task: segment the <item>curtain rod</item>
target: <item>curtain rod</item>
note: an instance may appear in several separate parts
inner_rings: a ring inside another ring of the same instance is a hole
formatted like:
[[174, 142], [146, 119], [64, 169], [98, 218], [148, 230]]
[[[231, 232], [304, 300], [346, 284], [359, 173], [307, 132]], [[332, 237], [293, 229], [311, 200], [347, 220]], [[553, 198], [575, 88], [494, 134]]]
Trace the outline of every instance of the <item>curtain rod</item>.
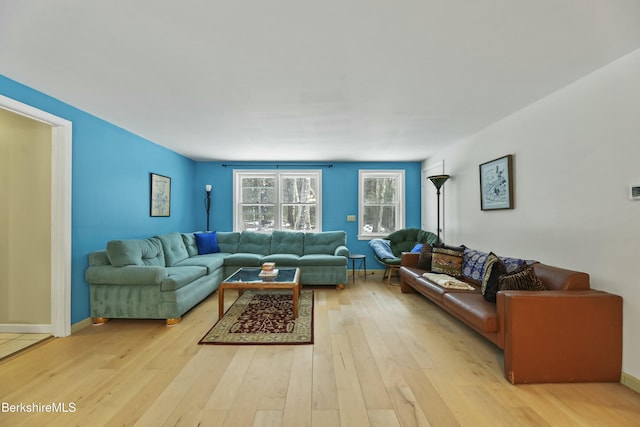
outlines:
[[333, 164], [329, 163], [317, 164], [293, 164], [285, 163], [287, 164], [277, 163], [250, 163], [246, 164], [242, 163], [238, 163], [234, 164], [222, 164], [222, 167], [251, 167], [249, 168], [258, 167], [265, 167], [269, 166], [277, 168], [286, 167], [286, 168], [297, 167], [323, 167], [332, 168]]

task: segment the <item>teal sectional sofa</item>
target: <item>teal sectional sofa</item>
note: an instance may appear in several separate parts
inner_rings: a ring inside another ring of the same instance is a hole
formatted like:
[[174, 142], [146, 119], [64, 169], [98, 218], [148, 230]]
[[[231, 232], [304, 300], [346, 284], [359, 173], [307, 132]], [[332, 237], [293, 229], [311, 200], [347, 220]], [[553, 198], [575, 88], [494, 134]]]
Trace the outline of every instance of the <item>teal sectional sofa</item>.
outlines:
[[347, 261], [349, 253], [346, 243], [346, 233], [342, 231], [331, 231], [318, 233], [278, 231], [263, 233], [245, 231], [241, 232], [216, 232], [215, 239], [218, 250], [212, 253], [204, 253], [196, 240], [196, 233], [172, 233], [144, 239], [116, 240], [108, 242], [106, 249], [89, 254], [89, 266], [85, 274], [90, 290], [90, 314], [95, 324], [101, 324], [112, 318], [138, 318], [165, 319], [168, 325], [179, 323], [182, 315], [216, 290], [223, 280], [241, 267], [258, 267], [264, 262], [275, 262], [276, 266], [300, 268], [302, 285], [335, 285], [341, 289], [347, 281]]

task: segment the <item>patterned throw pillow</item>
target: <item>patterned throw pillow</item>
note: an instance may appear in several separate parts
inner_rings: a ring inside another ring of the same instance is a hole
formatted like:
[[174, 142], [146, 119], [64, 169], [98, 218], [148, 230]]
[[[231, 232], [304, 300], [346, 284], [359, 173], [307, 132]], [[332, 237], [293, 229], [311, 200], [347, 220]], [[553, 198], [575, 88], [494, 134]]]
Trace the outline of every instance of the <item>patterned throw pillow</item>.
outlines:
[[501, 259], [505, 265], [507, 273], [511, 273], [522, 270], [522, 269], [526, 267], [527, 263], [524, 259], [515, 258], [507, 257], [501, 257]]
[[420, 254], [417, 265], [417, 267], [424, 270], [431, 271], [432, 259], [432, 248], [428, 243], [424, 243], [421, 249]]
[[498, 281], [499, 290], [525, 290], [542, 291], [546, 290], [543, 284], [537, 276], [532, 265], [525, 265], [522, 269], [501, 276]]
[[483, 252], [463, 246], [464, 247], [463, 268], [463, 275], [468, 278], [472, 279], [480, 283], [483, 279], [485, 266], [489, 253]]
[[447, 274], [448, 276], [458, 277], [462, 276], [462, 269], [464, 248], [458, 247], [444, 246], [433, 247], [433, 251], [431, 267], [431, 271], [435, 273]]
[[499, 278], [506, 273], [506, 267], [503, 262], [498, 256], [492, 252], [488, 254], [484, 268], [484, 273], [481, 290], [484, 298], [490, 302], [496, 302], [496, 294], [498, 290], [499, 282]]

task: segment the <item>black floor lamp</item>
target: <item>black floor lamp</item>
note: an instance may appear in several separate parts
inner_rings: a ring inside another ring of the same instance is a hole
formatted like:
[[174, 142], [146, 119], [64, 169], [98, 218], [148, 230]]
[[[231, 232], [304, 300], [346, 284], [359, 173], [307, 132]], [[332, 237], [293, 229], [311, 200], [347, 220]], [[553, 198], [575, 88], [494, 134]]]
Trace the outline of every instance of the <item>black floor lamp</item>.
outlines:
[[436, 188], [437, 192], [437, 233], [438, 241], [440, 244], [440, 200], [441, 188], [444, 184], [449, 178], [449, 175], [434, 175], [427, 178], [433, 183]]
[[210, 217], [211, 197], [212, 185], [210, 184], [206, 184], [205, 187], [205, 192], [206, 194], [204, 202], [206, 213], [206, 231], [210, 231]]

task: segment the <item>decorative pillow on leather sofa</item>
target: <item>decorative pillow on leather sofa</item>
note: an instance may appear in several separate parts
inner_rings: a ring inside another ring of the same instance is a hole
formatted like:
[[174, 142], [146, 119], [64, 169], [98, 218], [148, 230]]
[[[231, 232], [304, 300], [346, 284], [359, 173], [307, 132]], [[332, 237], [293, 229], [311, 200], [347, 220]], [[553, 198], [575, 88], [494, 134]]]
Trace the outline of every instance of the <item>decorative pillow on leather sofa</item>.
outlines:
[[463, 275], [468, 278], [472, 279], [480, 283], [483, 279], [487, 258], [489, 253], [480, 251], [463, 246], [464, 250], [463, 263]]
[[432, 247], [427, 243], [423, 243], [418, 260], [417, 267], [424, 270], [431, 271], [432, 263]]
[[483, 267], [484, 272], [481, 289], [484, 299], [490, 302], [495, 302], [499, 284], [499, 278], [506, 273], [506, 267], [503, 262], [498, 256], [491, 252], [486, 258], [484, 269]]
[[514, 273], [512, 272], [520, 271], [526, 267], [527, 261], [523, 259], [507, 257], [500, 257], [504, 264], [505, 264], [507, 273]]
[[498, 282], [499, 290], [523, 290], [544, 291], [546, 289], [540, 279], [536, 277], [535, 271], [532, 265], [524, 265], [523, 268], [512, 273], [505, 274], [499, 277]]
[[433, 250], [431, 267], [431, 271], [435, 273], [447, 274], [448, 276], [458, 277], [462, 276], [462, 270], [464, 247], [455, 247], [443, 245], [441, 246], [434, 246]]

